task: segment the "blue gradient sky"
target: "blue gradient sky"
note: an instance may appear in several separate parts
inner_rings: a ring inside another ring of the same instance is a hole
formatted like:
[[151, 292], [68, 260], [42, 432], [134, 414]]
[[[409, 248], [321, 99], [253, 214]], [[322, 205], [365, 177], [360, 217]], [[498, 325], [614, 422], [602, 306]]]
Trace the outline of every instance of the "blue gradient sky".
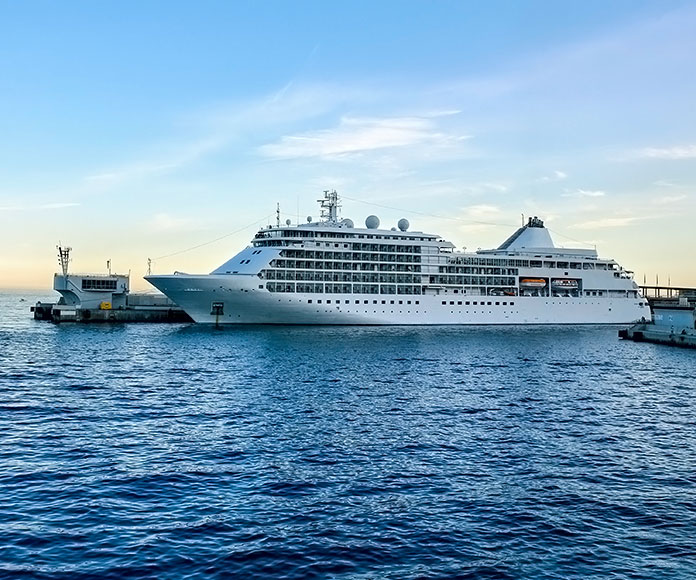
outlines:
[[[120, 272], [132, 269], [137, 288], [148, 257], [156, 258], [154, 271], [208, 272], [244, 246], [280, 203], [285, 217], [317, 215], [315, 200], [323, 189], [335, 188], [345, 196], [343, 214], [358, 222], [376, 212], [389, 227], [405, 215], [416, 229], [435, 232], [468, 249], [498, 245], [519, 224], [521, 214], [542, 216], [560, 245], [596, 244], [602, 255], [618, 259], [642, 278], [696, 285], [694, 262], [696, 202], [696, 4], [692, 2], [348, 2], [219, 2], [24, 3], [0, 1], [0, 287], [48, 287], [55, 267], [54, 245], [60, 240], [74, 247], [75, 271], [102, 271], [108, 258]], [[239, 232], [193, 251], [160, 258], [233, 232]]]

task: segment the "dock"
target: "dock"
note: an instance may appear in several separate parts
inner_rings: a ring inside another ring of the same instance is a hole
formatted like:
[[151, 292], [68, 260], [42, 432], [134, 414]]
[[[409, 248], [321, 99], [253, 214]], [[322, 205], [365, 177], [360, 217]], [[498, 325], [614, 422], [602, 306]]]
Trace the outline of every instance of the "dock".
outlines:
[[54, 323], [69, 322], [92, 323], [122, 323], [126, 322], [169, 323], [188, 323], [193, 321], [183, 309], [165, 297], [161, 296], [145, 294], [133, 294], [128, 296], [128, 300], [124, 306], [116, 308], [93, 308], [55, 303], [38, 302], [30, 308], [35, 320], [49, 321]]
[[623, 339], [631, 340], [635, 342], [644, 342], [690, 348], [696, 348], [696, 332], [693, 330], [682, 328], [675, 331], [667, 328], [660, 327], [652, 323], [638, 323], [627, 329], [623, 329], [619, 331], [619, 337]]
[[627, 329], [623, 329], [618, 332], [620, 338], [637, 342], [644, 342], [689, 348], [696, 348], [696, 289], [690, 288], [678, 288], [653, 286], [643, 289], [645, 296], [652, 290], [652, 296], [648, 296], [652, 313], [652, 319], [639, 322]]

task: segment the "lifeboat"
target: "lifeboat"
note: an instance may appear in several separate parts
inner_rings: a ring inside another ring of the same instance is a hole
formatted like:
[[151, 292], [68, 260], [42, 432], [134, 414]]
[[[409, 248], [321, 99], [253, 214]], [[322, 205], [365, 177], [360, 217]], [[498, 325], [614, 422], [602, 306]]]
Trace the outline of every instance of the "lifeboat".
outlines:
[[579, 285], [578, 280], [572, 279], [553, 279], [551, 283], [553, 287], [557, 288], [572, 289], [577, 289]]
[[521, 278], [520, 281], [520, 286], [531, 288], [545, 288], [547, 283], [545, 279], [535, 278]]

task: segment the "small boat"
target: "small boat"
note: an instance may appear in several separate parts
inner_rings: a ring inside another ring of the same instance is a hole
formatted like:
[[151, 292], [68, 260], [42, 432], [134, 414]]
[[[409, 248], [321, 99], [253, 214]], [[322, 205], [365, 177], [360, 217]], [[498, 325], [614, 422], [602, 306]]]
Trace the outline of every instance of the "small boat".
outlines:
[[520, 285], [525, 287], [532, 288], [545, 288], [547, 283], [545, 279], [537, 278], [522, 278], [520, 281]]

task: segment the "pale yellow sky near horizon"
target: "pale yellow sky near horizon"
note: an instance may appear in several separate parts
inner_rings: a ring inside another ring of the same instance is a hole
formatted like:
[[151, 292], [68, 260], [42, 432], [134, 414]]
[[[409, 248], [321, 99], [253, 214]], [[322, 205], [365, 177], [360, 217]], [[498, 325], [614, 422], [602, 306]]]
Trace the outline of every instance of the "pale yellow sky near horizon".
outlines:
[[[152, 244], [151, 255], [176, 254], [153, 262], [152, 273], [169, 273], [176, 270], [194, 273], [208, 273], [248, 245], [260, 223], [219, 241], [213, 241], [228, 232], [197, 229], [185, 235], [162, 233], [164, 240], [152, 243], [152, 236], [140, 235], [135, 244], [119, 246], [118, 237], [106, 232], [99, 243], [84, 243], [85, 235], [75, 243], [65, 243], [72, 246], [70, 272], [106, 274], [107, 260], [111, 260], [112, 272], [131, 273], [131, 291], [156, 291], [143, 278], [147, 271], [148, 239]], [[635, 272], [635, 279], [638, 284], [653, 284], [696, 287], [696, 270], [685, 256], [693, 246], [693, 232], [688, 229], [691, 220], [689, 212], [669, 217], [676, 226], [662, 235], [656, 235], [657, 229], [650, 224], [661, 219], [654, 218], [614, 227], [609, 223], [590, 230], [567, 226], [556, 216], [546, 223], [557, 246], [574, 247], [587, 247], [595, 241], [600, 256], [615, 259], [626, 268]], [[510, 225], [460, 224], [453, 221], [404, 213], [348, 202], [342, 215], [352, 218], [359, 225], [370, 212], [380, 216], [383, 226], [395, 225], [400, 217], [408, 217], [413, 230], [438, 233], [455, 244], [459, 250], [474, 251], [478, 248], [496, 247], [514, 231], [513, 223], [519, 216], [507, 215], [483, 206], [468, 214], [468, 218]], [[46, 239], [45, 250], [36, 256], [28, 247], [24, 252], [4, 253], [0, 256], [0, 289], [51, 290], [54, 273], [59, 271], [56, 244]], [[676, 243], [686, 250], [680, 254], [675, 249]], [[590, 243], [580, 244], [574, 240], [586, 240]], [[250, 223], [242, 219], [240, 228]], [[201, 247], [185, 251], [200, 244], [206, 244]], [[667, 260], [668, 256], [677, 260]]]

